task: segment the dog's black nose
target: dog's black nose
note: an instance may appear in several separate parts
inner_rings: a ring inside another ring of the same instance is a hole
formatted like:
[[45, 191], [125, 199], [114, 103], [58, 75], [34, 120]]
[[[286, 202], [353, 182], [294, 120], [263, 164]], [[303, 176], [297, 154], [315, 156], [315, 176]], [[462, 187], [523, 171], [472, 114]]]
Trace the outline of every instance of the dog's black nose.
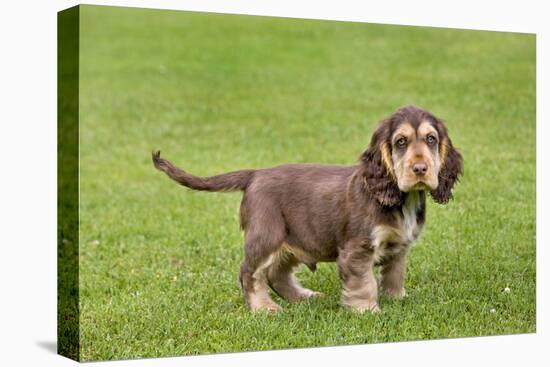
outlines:
[[417, 163], [413, 165], [413, 172], [418, 176], [423, 176], [426, 174], [427, 170], [427, 165], [424, 163]]

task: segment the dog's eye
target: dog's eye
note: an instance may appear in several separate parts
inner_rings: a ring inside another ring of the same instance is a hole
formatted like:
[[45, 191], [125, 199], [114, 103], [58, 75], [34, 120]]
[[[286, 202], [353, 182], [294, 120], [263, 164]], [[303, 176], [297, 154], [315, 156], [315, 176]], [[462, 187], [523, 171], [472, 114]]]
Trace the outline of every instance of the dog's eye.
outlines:
[[426, 138], [426, 140], [428, 144], [428, 145], [432, 145], [436, 143], [436, 138], [434, 136], [430, 135]]
[[407, 141], [408, 140], [404, 137], [400, 137], [396, 142], [396, 146], [399, 147], [404, 147], [406, 145]]

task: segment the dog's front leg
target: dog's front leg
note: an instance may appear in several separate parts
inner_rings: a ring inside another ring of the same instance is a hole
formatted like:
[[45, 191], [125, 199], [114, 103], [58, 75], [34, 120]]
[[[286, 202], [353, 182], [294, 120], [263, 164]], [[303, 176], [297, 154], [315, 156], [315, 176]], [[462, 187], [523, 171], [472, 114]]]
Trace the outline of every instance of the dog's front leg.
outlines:
[[404, 287], [406, 268], [406, 261], [407, 249], [403, 249], [403, 250], [391, 257], [382, 265], [380, 273], [381, 275], [381, 287], [385, 292], [389, 296], [400, 300], [406, 296], [406, 292]]
[[342, 303], [346, 306], [358, 312], [363, 313], [367, 311], [375, 312], [379, 312], [377, 284], [373, 269], [374, 263], [374, 252], [367, 242], [358, 240], [348, 242], [340, 252], [337, 261], [340, 276], [343, 282], [342, 299]]

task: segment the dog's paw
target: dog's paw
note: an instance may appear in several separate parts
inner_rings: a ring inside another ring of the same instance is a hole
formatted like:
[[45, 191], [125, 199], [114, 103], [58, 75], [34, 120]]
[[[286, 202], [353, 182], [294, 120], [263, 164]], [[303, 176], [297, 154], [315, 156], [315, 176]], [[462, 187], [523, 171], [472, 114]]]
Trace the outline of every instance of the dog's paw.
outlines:
[[349, 308], [354, 312], [361, 314], [367, 313], [368, 312], [373, 313], [377, 313], [381, 312], [377, 302], [367, 302], [363, 303], [350, 305], [344, 305]]
[[251, 308], [252, 312], [257, 313], [263, 313], [261, 312], [267, 313], [271, 313], [273, 314], [278, 313], [282, 311], [282, 307], [275, 303], [271, 303], [273, 304], [265, 304], [260, 306], [256, 306]]
[[310, 298], [321, 297], [325, 295], [321, 292], [315, 291], [309, 289], [305, 289], [301, 292], [300, 297], [302, 299], [308, 299]]
[[308, 298], [315, 297], [324, 297], [325, 295], [324, 293], [316, 291], [311, 291], [311, 292], [308, 296]]
[[398, 300], [401, 300], [407, 297], [407, 293], [404, 287], [399, 289], [384, 289], [384, 293], [391, 298]]
[[284, 294], [279, 294], [289, 302], [298, 302], [307, 300], [313, 298], [321, 297], [325, 295], [324, 294], [320, 292], [315, 291], [305, 288], [301, 288], [299, 289], [295, 289], [291, 292], [288, 292]]
[[282, 310], [281, 306], [280, 306], [272, 300], [270, 299], [251, 299], [252, 302], [249, 303], [250, 308], [252, 312], [258, 312], [277, 313], [281, 311], [283, 311]]
[[377, 313], [381, 312], [381, 311], [377, 303], [376, 303], [372, 305], [361, 306], [354, 308], [354, 311], [359, 313], [362, 314], [369, 312], [372, 313]]

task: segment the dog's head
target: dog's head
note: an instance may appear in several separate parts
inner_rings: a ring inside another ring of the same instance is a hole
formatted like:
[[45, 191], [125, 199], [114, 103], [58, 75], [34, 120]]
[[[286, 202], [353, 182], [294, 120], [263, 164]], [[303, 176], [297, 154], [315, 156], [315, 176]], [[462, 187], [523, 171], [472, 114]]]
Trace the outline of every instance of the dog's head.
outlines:
[[463, 169], [462, 156], [453, 146], [446, 127], [442, 121], [426, 111], [414, 106], [407, 106], [400, 109], [388, 118], [382, 121], [373, 135], [369, 148], [361, 155], [367, 189], [378, 201], [382, 206], [392, 206], [401, 204], [403, 199], [403, 193], [418, 190], [430, 191], [434, 200], [439, 203], [447, 203], [452, 196], [452, 189]]

